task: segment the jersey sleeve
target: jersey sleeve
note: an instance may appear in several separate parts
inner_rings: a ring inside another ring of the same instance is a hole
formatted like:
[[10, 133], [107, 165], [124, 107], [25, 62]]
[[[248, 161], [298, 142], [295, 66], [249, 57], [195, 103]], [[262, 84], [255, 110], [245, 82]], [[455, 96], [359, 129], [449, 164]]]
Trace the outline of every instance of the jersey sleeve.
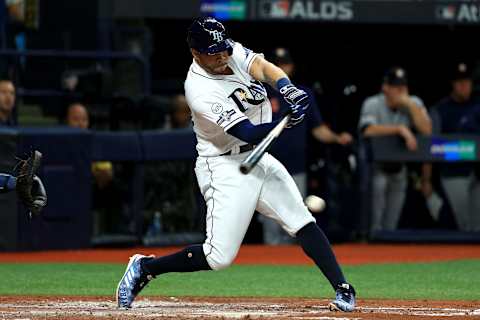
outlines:
[[234, 61], [239, 67], [242, 70], [247, 73], [249, 73], [250, 68], [252, 64], [252, 63], [257, 56], [259, 56], [263, 57], [263, 54], [259, 53], [256, 53], [249, 49], [245, 47], [240, 43], [236, 42], [234, 46], [232, 55], [231, 57]]
[[425, 105], [422, 99], [416, 96], [413, 96], [411, 97], [412, 99], [417, 105], [418, 106], [422, 109], [423, 109], [427, 110], [426, 109]]
[[[426, 117], [431, 119], [431, 117], [422, 99], [416, 96], [411, 96], [411, 98], [417, 106]], [[411, 128], [415, 128], [414, 121], [413, 123], [413, 119], [410, 114], [410, 124], [409, 124]], [[435, 130], [435, 125], [432, 124], [432, 130]]]
[[367, 126], [372, 125], [378, 124], [378, 115], [377, 110], [378, 104], [376, 104], [374, 100], [370, 98], [367, 98], [364, 102], [361, 109], [361, 112], [358, 125], [358, 130], [363, 131]]
[[195, 113], [201, 117], [221, 127], [225, 132], [236, 124], [246, 119], [248, 119], [244, 113], [240, 111], [236, 105], [230, 102], [225, 98], [219, 95], [213, 95], [211, 96], [201, 96], [194, 99], [190, 105]]

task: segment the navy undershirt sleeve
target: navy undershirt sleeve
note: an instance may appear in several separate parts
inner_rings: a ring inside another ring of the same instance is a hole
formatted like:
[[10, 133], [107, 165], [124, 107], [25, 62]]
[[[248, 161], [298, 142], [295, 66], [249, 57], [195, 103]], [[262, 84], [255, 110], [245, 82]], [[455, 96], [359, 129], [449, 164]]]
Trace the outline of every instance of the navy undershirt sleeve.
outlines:
[[257, 125], [253, 125], [247, 118], [227, 130], [227, 133], [232, 135], [237, 138], [243, 141], [253, 144], [258, 144], [279, 122], [279, 120], [276, 120], [269, 123], [265, 123]]

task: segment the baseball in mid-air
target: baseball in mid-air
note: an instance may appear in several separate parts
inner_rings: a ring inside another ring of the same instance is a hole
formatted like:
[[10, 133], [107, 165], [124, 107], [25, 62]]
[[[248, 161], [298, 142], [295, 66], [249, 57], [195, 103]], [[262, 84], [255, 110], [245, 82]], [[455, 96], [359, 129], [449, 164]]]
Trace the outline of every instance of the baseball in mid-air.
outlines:
[[315, 213], [320, 212], [324, 210], [326, 206], [326, 202], [321, 198], [317, 196], [313, 195], [310, 195], [305, 198], [305, 203], [307, 207], [311, 212]]

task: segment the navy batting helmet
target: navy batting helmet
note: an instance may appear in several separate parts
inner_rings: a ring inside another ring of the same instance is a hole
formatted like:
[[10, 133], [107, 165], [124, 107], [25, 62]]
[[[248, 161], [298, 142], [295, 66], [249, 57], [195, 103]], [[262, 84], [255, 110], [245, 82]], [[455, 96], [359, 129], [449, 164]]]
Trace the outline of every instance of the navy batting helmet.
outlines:
[[222, 23], [211, 17], [201, 17], [195, 19], [188, 30], [187, 41], [190, 48], [193, 48], [201, 53], [214, 54], [227, 50], [231, 55], [233, 48], [232, 49], [233, 41], [228, 36], [225, 28]]

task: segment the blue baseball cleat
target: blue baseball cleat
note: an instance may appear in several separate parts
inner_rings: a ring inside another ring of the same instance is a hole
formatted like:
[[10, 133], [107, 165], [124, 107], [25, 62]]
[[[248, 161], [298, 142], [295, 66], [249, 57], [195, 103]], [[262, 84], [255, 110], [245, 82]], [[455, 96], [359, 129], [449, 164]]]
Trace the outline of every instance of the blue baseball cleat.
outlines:
[[338, 285], [336, 292], [336, 296], [335, 300], [330, 303], [328, 307], [329, 307], [330, 311], [337, 311], [350, 312], [354, 310], [355, 306], [355, 295], [356, 293], [352, 285], [345, 283]]
[[142, 260], [151, 259], [155, 256], [145, 256], [140, 254], [136, 254], [130, 258], [128, 265], [124, 274], [117, 287], [116, 296], [117, 304], [119, 308], [130, 308], [134, 300], [140, 291], [154, 278], [152, 275], [148, 275], [142, 270], [141, 266]]

